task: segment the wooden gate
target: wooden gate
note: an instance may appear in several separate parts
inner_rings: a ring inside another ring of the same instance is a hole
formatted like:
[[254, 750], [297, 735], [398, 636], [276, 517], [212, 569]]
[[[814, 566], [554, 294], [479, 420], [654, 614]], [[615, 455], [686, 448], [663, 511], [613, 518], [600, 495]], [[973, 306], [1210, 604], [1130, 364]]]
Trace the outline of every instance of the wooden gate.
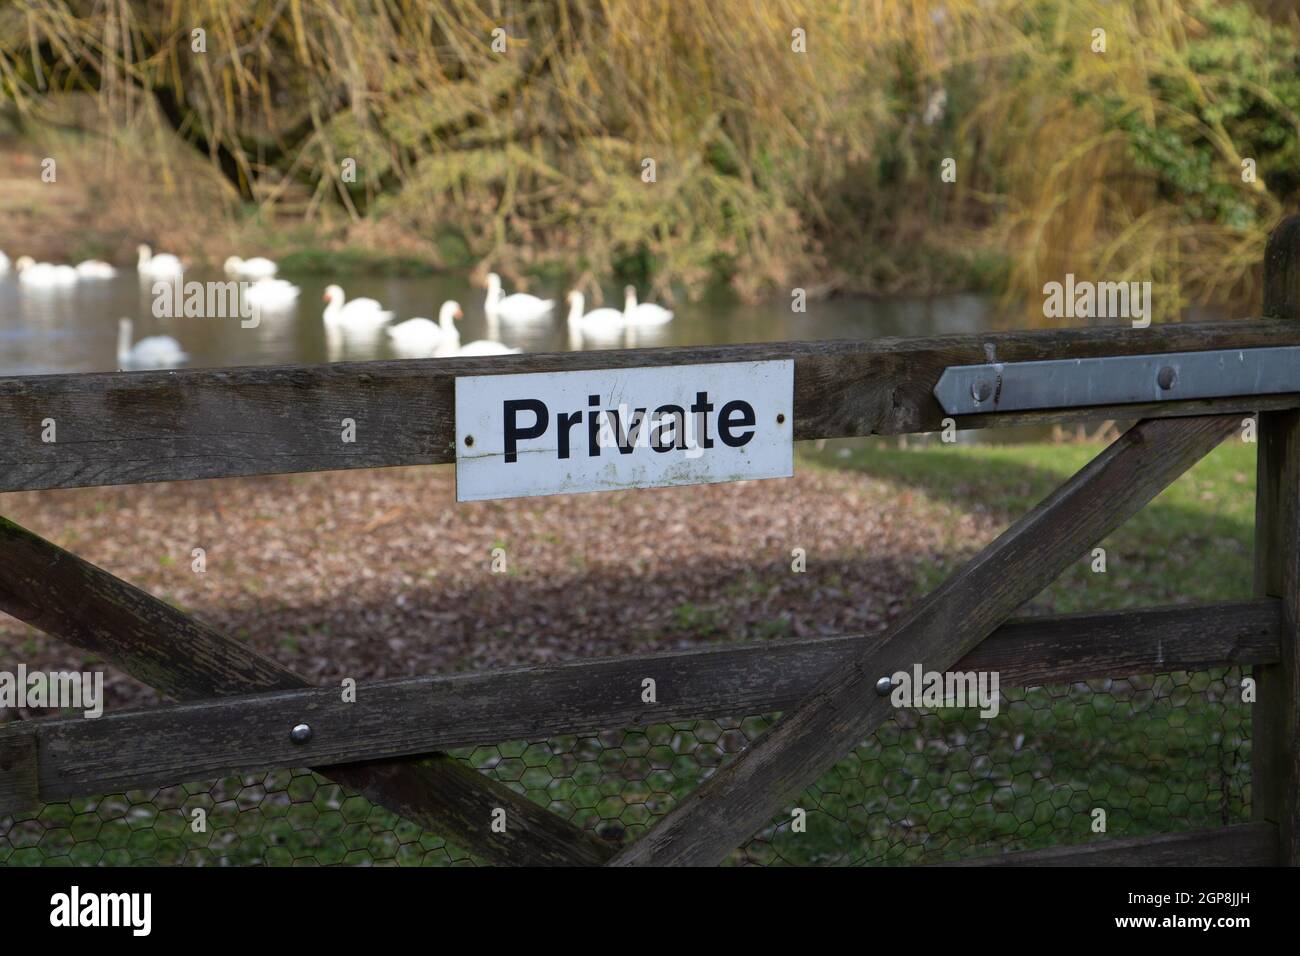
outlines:
[[[49, 801], [275, 767], [310, 767], [492, 862], [511, 864], [716, 865], [889, 716], [892, 704], [878, 692], [879, 679], [919, 661], [929, 670], [998, 670], [1004, 681], [1033, 684], [1236, 663], [1254, 667], [1252, 823], [974, 859], [967, 863], [1300, 863], [1300, 654], [1300, 393], [1089, 406], [960, 416], [958, 428], [1118, 419], [1138, 422], [944, 583], [881, 639], [859, 637], [598, 660], [493, 673], [371, 682], [349, 704], [227, 636], [9, 521], [0, 519], [0, 609], [95, 656], [181, 702], [93, 720], [25, 721], [0, 728], [0, 816]], [[288, 367], [50, 376], [0, 379], [0, 492], [454, 461], [453, 382], [460, 375], [794, 359], [796, 439], [936, 432], [945, 417], [932, 392], [946, 367], [983, 363], [1300, 345], [1300, 221], [1297, 216], [1279, 226], [1266, 253], [1263, 321], [1007, 333], [923, 339], [781, 344]], [[1257, 412], [1256, 598], [1228, 604], [1007, 621], [1010, 615]], [[684, 719], [780, 710], [785, 714], [771, 729], [687, 796], [641, 839], [617, 848], [443, 753], [455, 747]], [[655, 677], [659, 701], [642, 703], [640, 680]], [[356, 443], [339, 443], [339, 422], [356, 421]], [[59, 441], [41, 442], [42, 421], [57, 421]], [[504, 831], [489, 825], [497, 808], [510, 820]], [[310, 738], [289, 733], [302, 720], [310, 721]]]

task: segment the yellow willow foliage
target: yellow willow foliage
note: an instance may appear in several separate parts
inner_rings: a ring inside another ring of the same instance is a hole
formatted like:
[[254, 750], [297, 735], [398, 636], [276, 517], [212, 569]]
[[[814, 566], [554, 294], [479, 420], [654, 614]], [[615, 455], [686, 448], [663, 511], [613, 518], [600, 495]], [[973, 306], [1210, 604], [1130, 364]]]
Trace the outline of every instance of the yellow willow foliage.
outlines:
[[[919, 250], [949, 251], [956, 259], [982, 248], [1007, 257], [1010, 291], [1032, 292], [1066, 272], [1109, 279], [1153, 279], [1167, 313], [1193, 294], [1226, 294], [1247, 280], [1280, 203], [1263, 185], [1239, 182], [1240, 146], [1213, 118], [1216, 87], [1204, 84], [1188, 54], [1210, 0], [637, 0], [14, 0], [0, 11], [0, 88], [29, 122], [38, 125], [61, 90], [91, 90], [108, 122], [137, 134], [178, 136], [198, 146], [243, 198], [274, 209], [296, 190], [311, 196], [304, 217], [342, 208], [351, 218], [395, 222], [429, 239], [452, 230], [478, 255], [509, 271], [556, 264], [599, 277], [630, 261], [659, 284], [698, 290], [722, 274], [745, 296], [789, 288], [840, 271], [857, 287], [906, 288]], [[1210, 144], [1217, 186], [1240, 193], [1249, 222], [1192, 221], [1140, 165], [1115, 117], [1131, 117]], [[1158, 95], [1163, 83], [1194, 91], [1192, 109]], [[160, 159], [160, 187], [187, 176]], [[956, 159], [957, 182], [940, 182], [939, 163]], [[1090, 49], [1097, 29], [1106, 31], [1105, 53]], [[918, 284], [942, 287], [945, 276], [933, 275]]]
[[[1011, 252], [1011, 290], [1032, 292], [1072, 271], [1080, 278], [1154, 281], [1159, 318], [1172, 318], [1193, 299], [1222, 299], [1244, 287], [1250, 293], [1267, 233], [1284, 211], [1261, 179], [1249, 184], [1241, 176], [1244, 151], [1215, 117], [1218, 92], [1189, 62], [1189, 41], [1208, 32], [1199, 18], [1215, 4], [1152, 0], [1117, 5], [1103, 0], [1077, 0], [1069, 4], [1011, 3], [1002, 5], [1006, 33], [1021, 49], [1015, 83], [990, 86], [986, 97], [963, 120], [959, 140], [976, 139], [990, 148], [984, 160], [1002, 171], [995, 223], [987, 233]], [[1209, 179], [1254, 213], [1251, 222], [1238, 225], [1189, 218], [1162, 190], [1166, 183], [1134, 161], [1129, 140], [1096, 110], [1080, 106], [1105, 99], [1109, 115], [1131, 115], [1165, 135], [1206, 143]], [[1051, 8], [1050, 45], [1037, 29], [1033, 45], [1012, 26]], [[1092, 52], [1094, 31], [1104, 30], [1105, 53]], [[1186, 89], [1190, 105], [1181, 97], [1152, 95], [1161, 89]], [[989, 137], [997, 126], [1016, 133]]]

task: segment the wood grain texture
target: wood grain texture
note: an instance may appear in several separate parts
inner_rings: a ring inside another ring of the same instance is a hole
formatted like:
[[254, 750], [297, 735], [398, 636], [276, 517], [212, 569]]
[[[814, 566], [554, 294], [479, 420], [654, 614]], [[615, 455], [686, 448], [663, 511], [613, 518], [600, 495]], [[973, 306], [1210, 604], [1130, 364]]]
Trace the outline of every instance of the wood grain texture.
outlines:
[[1260, 414], [1258, 441], [1255, 559], [1256, 593], [1280, 600], [1279, 661], [1253, 669], [1257, 697], [1252, 709], [1252, 811], [1255, 819], [1277, 825], [1280, 863], [1300, 866], [1300, 412], [1292, 411]]
[[[794, 358], [795, 364], [795, 438], [808, 439], [939, 430], [944, 416], [931, 391], [946, 366], [985, 363], [991, 355], [1005, 361], [1300, 344], [1300, 325], [1283, 322], [1222, 323], [992, 333], [931, 338], [691, 347], [275, 367], [183, 370], [0, 378], [0, 491], [436, 463], [454, 461], [454, 378], [458, 375], [534, 372]], [[1124, 418], [1200, 415], [1297, 406], [1300, 396], [1275, 396], [1040, 412], [966, 416], [957, 420], [962, 428]], [[58, 442], [41, 442], [42, 420], [56, 421]], [[356, 443], [341, 442], [343, 418], [356, 421]]]
[[[405, 678], [359, 684], [355, 703], [344, 703], [338, 688], [323, 687], [198, 701], [88, 719], [46, 719], [22, 725], [40, 734], [40, 792], [48, 799], [63, 799], [311, 763], [336, 763], [683, 720], [771, 713], [797, 705], [831, 669], [848, 664], [872, 638], [855, 636], [613, 658], [426, 678]], [[1277, 660], [1278, 601], [1258, 601], [1033, 618], [1008, 622], [954, 666], [957, 671], [998, 671], [1003, 687], [1202, 668], [1225, 663], [1265, 663]], [[288, 729], [301, 720], [313, 727], [312, 741], [300, 746], [289, 741]], [[654, 677], [659, 701], [648, 705], [641, 702], [641, 680]]]
[[1271, 233], [1264, 254], [1264, 284], [1263, 313], [1266, 318], [1291, 322], [1300, 321], [1300, 215], [1293, 215], [1282, 220]]
[[774, 816], [788, 797], [810, 784], [887, 717], [894, 705], [875, 691], [876, 680], [919, 663], [927, 670], [947, 671], [1017, 609], [1055, 579], [1065, 567], [1126, 520], [1240, 425], [1235, 416], [1142, 421], [1134, 426], [939, 587], [879, 644], [865, 648], [852, 662], [829, 673], [809, 697], [682, 801], [642, 838], [619, 852], [612, 865], [713, 865], [722, 862], [732, 850]]
[[[138, 679], [179, 700], [306, 687], [306, 680], [141, 590], [0, 517], [0, 608], [41, 630], [113, 663]], [[598, 864], [612, 852], [606, 843], [444, 754], [431, 754], [418, 761], [316, 767], [321, 773], [471, 851], [498, 862], [521, 864]], [[490, 831], [491, 813], [496, 806], [507, 809], [507, 828], [503, 834]]]
[[1058, 866], [1084, 867], [1101, 866], [1273, 866], [1277, 853], [1277, 828], [1267, 823], [1248, 823], [1238, 825], [1132, 838], [1101, 838], [1082, 844], [1000, 854], [934, 865], [946, 867]]
[[0, 736], [0, 817], [29, 809], [38, 803], [38, 745], [37, 736], [31, 722], [24, 721], [5, 727]]
[[[1261, 412], [1258, 431], [1256, 522], [1256, 594], [1278, 598], [1281, 603], [1280, 658], [1277, 664], [1256, 668], [1257, 700], [1252, 711], [1252, 808], [1255, 819], [1277, 824], [1279, 862], [1292, 866], [1300, 865], [1300, 411]], [[1300, 326], [1300, 215], [1284, 220], [1272, 233], [1265, 254], [1265, 314]]]

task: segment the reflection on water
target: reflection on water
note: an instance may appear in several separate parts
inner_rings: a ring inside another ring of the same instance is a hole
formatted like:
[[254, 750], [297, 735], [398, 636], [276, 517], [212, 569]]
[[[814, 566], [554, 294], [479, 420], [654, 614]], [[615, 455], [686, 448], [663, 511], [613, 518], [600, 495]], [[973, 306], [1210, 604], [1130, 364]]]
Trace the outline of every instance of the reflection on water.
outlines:
[[[305, 363], [409, 357], [393, 348], [385, 334], [327, 333], [322, 320], [322, 294], [330, 278], [284, 276], [302, 287], [297, 303], [284, 312], [265, 312], [256, 328], [243, 328], [239, 318], [154, 318], [152, 289], [129, 270], [117, 279], [81, 282], [65, 290], [20, 286], [13, 274], [0, 278], [0, 375], [116, 370], [117, 319], [133, 318], [135, 338], [163, 334], [175, 337], [190, 356], [190, 368]], [[524, 325], [500, 324], [499, 337], [506, 344], [528, 352], [609, 348], [920, 335], [976, 331], [991, 327], [995, 312], [989, 299], [977, 296], [882, 300], [842, 299], [808, 302], [806, 313], [791, 313], [789, 300], [752, 305], [716, 301], [680, 304], [674, 321], [662, 327], [640, 329], [630, 341], [619, 335], [573, 341], [566, 327], [563, 290], [532, 290], [561, 301], [551, 322]], [[351, 278], [341, 282], [349, 298], [372, 297], [396, 313], [395, 322], [421, 315], [435, 320], [442, 301], [455, 299], [466, 314], [461, 324], [462, 343], [493, 336], [483, 312], [484, 289], [459, 276], [432, 278]], [[223, 279], [218, 274], [186, 274], [185, 281]], [[609, 290], [604, 305], [618, 308], [623, 298]]]

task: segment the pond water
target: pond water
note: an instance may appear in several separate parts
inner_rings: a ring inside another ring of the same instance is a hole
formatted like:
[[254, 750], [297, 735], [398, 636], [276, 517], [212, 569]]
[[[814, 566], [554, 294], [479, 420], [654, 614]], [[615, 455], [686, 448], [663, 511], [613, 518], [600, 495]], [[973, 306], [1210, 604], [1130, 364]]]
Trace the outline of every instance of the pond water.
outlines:
[[[220, 367], [367, 360], [400, 357], [383, 334], [340, 341], [327, 335], [321, 318], [323, 292], [329, 277], [284, 275], [302, 288], [297, 304], [284, 312], [264, 313], [257, 328], [243, 328], [236, 318], [154, 318], [152, 286], [129, 269], [116, 279], [80, 282], [63, 292], [20, 285], [12, 273], [0, 278], [0, 376], [116, 370], [117, 319], [127, 317], [134, 321], [134, 338], [162, 334], [174, 336], [190, 356], [189, 367]], [[793, 313], [788, 300], [749, 305], [720, 299], [678, 305], [676, 319], [663, 328], [639, 330], [636, 341], [586, 339], [583, 349], [685, 345], [919, 335], [980, 331], [996, 323], [995, 302], [981, 296], [959, 295], [924, 299], [841, 298], [808, 302], [807, 313]], [[350, 278], [341, 282], [349, 298], [371, 296], [396, 312], [396, 321], [416, 316], [436, 317], [441, 302], [454, 298], [466, 313], [460, 331], [463, 343], [488, 336], [483, 288], [458, 275], [429, 278]], [[574, 347], [567, 333], [562, 302], [552, 322], [535, 326], [501, 325], [500, 340], [526, 351], [565, 351]], [[185, 274], [186, 281], [220, 280], [223, 276], [195, 271]], [[604, 304], [618, 308], [622, 298], [609, 289]], [[563, 299], [563, 290], [533, 289], [535, 293]]]

